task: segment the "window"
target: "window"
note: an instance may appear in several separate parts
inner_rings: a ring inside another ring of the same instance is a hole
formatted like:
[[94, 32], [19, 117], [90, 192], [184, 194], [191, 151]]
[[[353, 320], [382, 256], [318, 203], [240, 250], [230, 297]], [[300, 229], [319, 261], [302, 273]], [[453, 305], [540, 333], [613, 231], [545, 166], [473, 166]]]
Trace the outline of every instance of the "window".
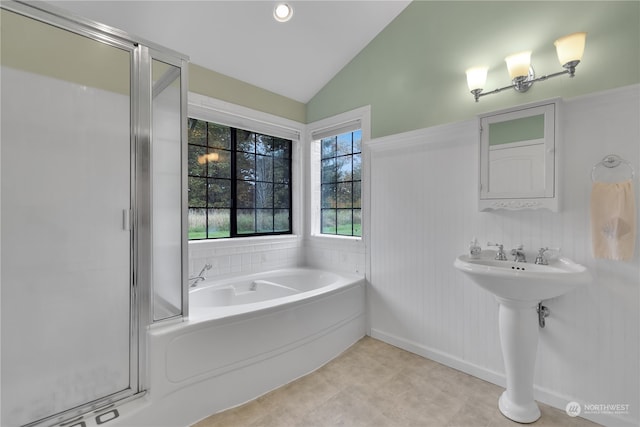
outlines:
[[361, 201], [362, 130], [357, 130], [330, 137], [322, 138], [320, 144], [321, 160], [321, 225], [320, 229], [322, 234], [329, 234], [349, 236], [362, 236]]
[[188, 131], [189, 239], [194, 240], [263, 235], [288, 234], [292, 233], [291, 186], [291, 163], [292, 141], [285, 139], [190, 118]]

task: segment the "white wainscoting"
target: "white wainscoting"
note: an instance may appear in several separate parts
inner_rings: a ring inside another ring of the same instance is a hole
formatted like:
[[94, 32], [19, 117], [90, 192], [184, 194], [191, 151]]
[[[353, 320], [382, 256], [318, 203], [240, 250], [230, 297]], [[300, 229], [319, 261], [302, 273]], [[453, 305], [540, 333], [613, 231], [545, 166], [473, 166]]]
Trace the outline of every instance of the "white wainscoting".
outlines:
[[504, 385], [504, 372], [498, 333], [497, 304], [493, 297], [456, 271], [452, 265], [454, 258], [467, 250], [469, 241], [476, 237], [483, 243], [496, 240], [510, 249], [522, 243], [531, 252], [543, 246], [561, 247], [563, 254], [588, 267], [595, 280], [587, 288], [544, 302], [552, 310], [546, 328], [540, 330], [535, 379], [536, 399], [561, 409], [571, 400], [586, 404], [629, 404], [627, 414], [582, 413], [585, 417], [606, 425], [638, 425], [640, 418], [639, 326], [640, 322], [640, 244], [636, 241], [636, 255], [630, 263], [594, 259], [591, 252], [589, 214], [592, 166], [608, 154], [614, 153], [631, 162], [636, 172], [635, 186], [636, 200], [640, 203], [638, 177], [640, 166], [640, 86], [631, 87], [565, 100], [562, 111], [561, 156], [560, 172], [561, 210], [557, 214], [546, 210], [477, 212], [478, 142], [476, 120], [430, 128], [382, 138], [370, 142], [371, 237], [367, 254], [369, 287], [370, 335], [500, 385]]

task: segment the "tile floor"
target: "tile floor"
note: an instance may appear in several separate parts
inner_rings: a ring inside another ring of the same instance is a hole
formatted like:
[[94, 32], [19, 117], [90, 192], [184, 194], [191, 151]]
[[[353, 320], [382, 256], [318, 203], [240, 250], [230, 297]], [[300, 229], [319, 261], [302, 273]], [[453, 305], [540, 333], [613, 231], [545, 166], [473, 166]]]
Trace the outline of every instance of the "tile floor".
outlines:
[[[430, 427], [474, 427], [521, 426], [501, 415], [497, 408], [497, 400], [503, 388], [366, 336], [335, 359], [316, 371], [239, 407], [213, 415], [197, 423], [194, 427], [267, 427], [327, 427], [331, 426]], [[542, 416], [533, 426], [599, 426], [582, 418], [571, 418], [563, 411], [540, 404]]]

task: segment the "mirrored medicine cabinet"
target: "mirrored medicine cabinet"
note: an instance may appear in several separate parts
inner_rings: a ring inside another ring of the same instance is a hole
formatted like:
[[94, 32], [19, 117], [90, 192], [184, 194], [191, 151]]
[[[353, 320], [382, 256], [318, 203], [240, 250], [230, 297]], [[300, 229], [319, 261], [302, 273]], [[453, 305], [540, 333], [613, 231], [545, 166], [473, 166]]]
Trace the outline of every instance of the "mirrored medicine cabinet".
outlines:
[[545, 208], [557, 212], [559, 207], [558, 190], [558, 135], [560, 99], [556, 99], [484, 114], [479, 116], [480, 140], [480, 160], [479, 211], [498, 209], [518, 210]]

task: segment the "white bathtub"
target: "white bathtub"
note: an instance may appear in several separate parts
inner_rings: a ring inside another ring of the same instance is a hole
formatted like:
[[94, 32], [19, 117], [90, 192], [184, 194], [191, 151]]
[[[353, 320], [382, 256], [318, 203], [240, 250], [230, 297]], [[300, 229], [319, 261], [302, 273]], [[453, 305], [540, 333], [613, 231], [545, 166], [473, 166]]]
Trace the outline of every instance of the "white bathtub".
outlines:
[[316, 369], [338, 355], [365, 335], [365, 285], [362, 276], [301, 268], [275, 271], [219, 281], [201, 282], [190, 291], [190, 311], [188, 319], [180, 323], [152, 328], [149, 332], [148, 358], [149, 394], [123, 407], [119, 418], [109, 425], [136, 426], [186, 426], [214, 413], [244, 403]]
[[199, 282], [196, 287], [192, 287], [189, 293], [190, 319], [207, 318], [219, 318], [281, 305], [309, 298], [315, 295], [323, 294], [345, 286], [361, 278], [319, 270], [298, 268], [294, 269], [279, 270], [233, 278], [222, 281], [204, 282]]

